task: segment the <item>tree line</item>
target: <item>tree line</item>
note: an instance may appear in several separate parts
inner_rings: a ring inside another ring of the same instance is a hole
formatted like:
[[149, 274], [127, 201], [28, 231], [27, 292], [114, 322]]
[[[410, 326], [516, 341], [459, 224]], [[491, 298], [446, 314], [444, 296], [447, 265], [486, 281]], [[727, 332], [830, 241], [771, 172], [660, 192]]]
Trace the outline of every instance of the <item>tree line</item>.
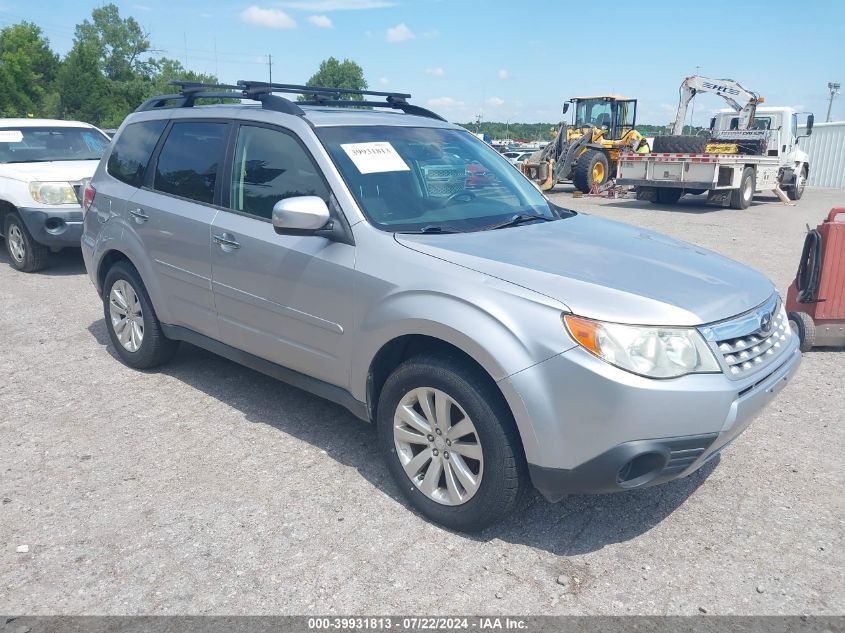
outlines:
[[215, 76], [185, 69], [177, 60], [152, 56], [149, 36], [133, 17], [122, 18], [114, 3], [93, 10], [91, 17], [76, 26], [73, 46], [63, 59], [54, 53], [40, 27], [30, 22], [23, 22], [2, 28], [0, 35], [0, 117], [37, 117], [82, 120], [104, 128], [117, 127], [126, 115], [151, 96], [172, 92], [173, 88], [166, 85], [172, 80], [218, 82]]

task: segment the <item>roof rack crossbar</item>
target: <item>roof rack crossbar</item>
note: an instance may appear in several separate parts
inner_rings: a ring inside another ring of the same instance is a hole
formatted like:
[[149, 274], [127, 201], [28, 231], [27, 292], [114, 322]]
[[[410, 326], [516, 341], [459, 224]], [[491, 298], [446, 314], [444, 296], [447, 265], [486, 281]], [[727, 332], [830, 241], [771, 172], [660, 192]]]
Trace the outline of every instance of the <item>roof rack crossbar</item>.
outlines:
[[142, 103], [135, 111], [137, 112], [153, 110], [159, 108], [172, 107], [176, 108], [193, 107], [196, 100], [201, 98], [220, 99], [235, 99], [239, 100], [244, 98], [242, 92], [225, 91], [189, 90], [185, 93], [172, 94], [155, 96]]
[[373, 107], [390, 108], [400, 110], [407, 114], [430, 118], [442, 121], [447, 121], [443, 117], [425, 108], [401, 101], [361, 101], [345, 99], [341, 100], [326, 99], [317, 99], [298, 102], [299, 105], [329, 106], [350, 107]]
[[308, 95], [348, 95], [375, 96], [406, 100], [410, 98], [411, 94], [340, 88], [274, 83], [259, 81], [238, 80], [237, 84], [247, 93], [272, 92], [279, 92]]
[[171, 80], [167, 84], [178, 87], [181, 94], [187, 94], [195, 92], [204, 92], [213, 89], [242, 90], [241, 86], [218, 83], [205, 83], [193, 81]]

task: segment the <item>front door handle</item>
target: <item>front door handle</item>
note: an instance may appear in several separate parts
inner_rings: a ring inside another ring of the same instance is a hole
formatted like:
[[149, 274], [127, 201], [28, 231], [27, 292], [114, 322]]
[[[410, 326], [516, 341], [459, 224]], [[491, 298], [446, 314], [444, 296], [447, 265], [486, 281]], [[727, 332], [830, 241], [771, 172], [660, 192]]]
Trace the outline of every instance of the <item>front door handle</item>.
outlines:
[[235, 239], [233, 236], [227, 233], [212, 236], [214, 241], [224, 250], [231, 250], [240, 248], [240, 244]]
[[149, 219], [149, 216], [140, 208], [138, 208], [129, 210], [130, 215], [132, 215], [138, 223], [142, 223]]

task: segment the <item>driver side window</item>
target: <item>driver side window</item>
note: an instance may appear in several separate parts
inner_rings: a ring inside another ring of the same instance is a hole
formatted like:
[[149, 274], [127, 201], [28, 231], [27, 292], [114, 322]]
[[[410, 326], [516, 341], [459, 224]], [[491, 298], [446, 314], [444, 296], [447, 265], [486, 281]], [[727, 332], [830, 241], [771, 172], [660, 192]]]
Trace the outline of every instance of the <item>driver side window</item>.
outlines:
[[286, 132], [262, 127], [244, 125], [239, 128], [234, 157], [229, 207], [234, 210], [266, 219], [271, 219], [273, 206], [281, 199], [300, 196], [318, 196], [329, 204], [329, 190], [312, 158], [296, 138]]

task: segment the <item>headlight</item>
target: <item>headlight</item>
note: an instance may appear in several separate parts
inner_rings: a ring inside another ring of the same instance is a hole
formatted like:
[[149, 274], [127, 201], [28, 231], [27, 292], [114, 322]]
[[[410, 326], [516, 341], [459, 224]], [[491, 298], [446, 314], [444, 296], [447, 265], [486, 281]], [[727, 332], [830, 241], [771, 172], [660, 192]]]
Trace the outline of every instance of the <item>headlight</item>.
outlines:
[[79, 203], [73, 188], [68, 182], [33, 182], [29, 184], [29, 191], [34, 201], [44, 204], [50, 205], [75, 204]]
[[654, 378], [671, 378], [693, 373], [719, 373], [721, 369], [715, 357], [700, 333], [695, 328], [673, 328], [653, 326], [634, 326], [602, 322], [566, 314], [563, 319], [569, 333], [581, 346], [605, 361], [633, 373]]

